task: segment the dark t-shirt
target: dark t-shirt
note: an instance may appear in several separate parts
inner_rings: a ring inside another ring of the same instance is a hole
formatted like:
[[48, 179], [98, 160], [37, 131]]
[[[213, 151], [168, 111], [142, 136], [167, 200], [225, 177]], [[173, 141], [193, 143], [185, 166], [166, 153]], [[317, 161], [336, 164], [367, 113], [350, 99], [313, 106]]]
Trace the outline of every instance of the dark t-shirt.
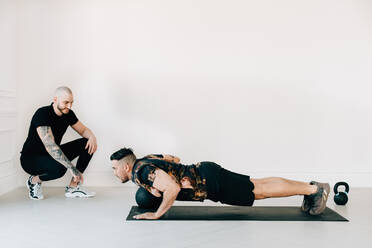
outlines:
[[63, 136], [69, 126], [76, 124], [78, 120], [76, 116], [71, 109], [68, 114], [63, 114], [62, 116], [58, 116], [54, 111], [52, 104], [51, 105], [39, 108], [35, 113], [32, 118], [27, 138], [23, 146], [21, 153], [24, 155], [43, 155], [48, 154], [37, 132], [37, 127], [42, 126], [47, 126], [51, 127], [54, 138], [57, 145], [60, 145]]
[[219, 190], [219, 173], [221, 168], [222, 167], [212, 162], [202, 162], [190, 165], [177, 164], [159, 159], [153, 158], [153, 156], [162, 156], [160, 155], [151, 155], [152, 158], [145, 157], [136, 161], [133, 168], [132, 177], [133, 182], [151, 192], [151, 188], [155, 179], [155, 171], [157, 168], [165, 171], [169, 175], [181, 186], [181, 180], [184, 178], [188, 179], [193, 189], [184, 189], [182, 188], [177, 197], [177, 200], [192, 201], [202, 201], [206, 198], [217, 202], [217, 197]]

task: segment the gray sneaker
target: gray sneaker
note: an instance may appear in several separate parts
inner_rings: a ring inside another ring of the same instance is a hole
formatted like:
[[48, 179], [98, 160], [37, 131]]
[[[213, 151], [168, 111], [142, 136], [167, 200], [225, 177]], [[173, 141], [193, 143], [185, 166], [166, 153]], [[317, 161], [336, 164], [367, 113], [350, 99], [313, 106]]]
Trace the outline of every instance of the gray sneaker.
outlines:
[[79, 185], [76, 187], [72, 187], [66, 186], [65, 192], [65, 196], [69, 198], [86, 198], [93, 197], [97, 194], [94, 192], [92, 192], [88, 190], [83, 188]]
[[[308, 213], [313, 204], [313, 199], [312, 195], [304, 195], [304, 197], [301, 207], [301, 211], [306, 212]], [[315, 182], [313, 181], [308, 184], [313, 185], [314, 185]]]
[[321, 183], [313, 181], [311, 183], [312, 185], [316, 185], [318, 188], [317, 192], [311, 195], [310, 196], [310, 197], [312, 201], [312, 205], [309, 212], [312, 215], [318, 215], [322, 213], [325, 209], [326, 208], [326, 204], [330, 190], [330, 185], [327, 183]]
[[32, 184], [32, 180], [33, 176], [30, 176], [27, 181], [26, 183], [27, 187], [29, 190], [29, 195], [30, 199], [35, 200], [42, 200], [44, 197], [42, 192], [41, 183]]
[[304, 195], [304, 197], [301, 207], [301, 211], [306, 212], [308, 212], [310, 209], [313, 203], [312, 198], [311, 199], [310, 195]]

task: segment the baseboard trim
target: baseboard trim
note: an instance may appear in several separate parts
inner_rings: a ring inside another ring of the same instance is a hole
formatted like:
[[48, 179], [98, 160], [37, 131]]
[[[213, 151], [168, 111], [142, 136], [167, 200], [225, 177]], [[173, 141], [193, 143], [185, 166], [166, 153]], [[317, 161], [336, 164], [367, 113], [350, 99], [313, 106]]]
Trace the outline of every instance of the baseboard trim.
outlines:
[[[294, 173], [284, 172], [280, 173], [266, 172], [255, 172], [248, 174], [253, 178], [274, 177], [281, 177], [294, 180], [309, 182], [313, 180], [330, 183], [332, 187], [337, 181], [346, 181], [351, 187], [362, 188], [368, 187], [372, 187], [372, 172], [359, 173], [343, 172], [335, 172], [319, 173], [321, 172], [313, 173]], [[111, 171], [87, 171], [84, 175], [84, 186], [103, 187], [115, 187], [119, 186], [124, 187], [136, 187], [131, 181], [127, 183], [122, 184], [117, 177], [115, 177]], [[51, 187], [55, 187], [66, 186], [71, 179], [71, 175], [68, 171], [65, 176], [61, 178], [53, 181], [45, 182], [44, 181], [43, 185]], [[27, 177], [24, 172], [20, 181], [20, 185], [23, 185]]]
[[[130, 181], [124, 184], [120, 182], [118, 178], [114, 176], [112, 172], [110, 171], [103, 171], [97, 172], [91, 171], [93, 172], [88, 172], [84, 173], [84, 186], [101, 187], [116, 187], [120, 186], [131, 187], [135, 187], [135, 184], [134, 184]], [[70, 183], [71, 178], [71, 175], [68, 171], [63, 177], [56, 180], [45, 182], [43, 182], [43, 186], [52, 187], [58, 187], [65, 186]], [[21, 186], [23, 184], [21, 183], [26, 181], [28, 177], [24, 172], [21, 180], [20, 181]]]
[[20, 186], [16, 183], [17, 181], [18, 175], [15, 173], [14, 173], [7, 176], [1, 177], [0, 182], [0, 195], [4, 194], [11, 191], [15, 189]]

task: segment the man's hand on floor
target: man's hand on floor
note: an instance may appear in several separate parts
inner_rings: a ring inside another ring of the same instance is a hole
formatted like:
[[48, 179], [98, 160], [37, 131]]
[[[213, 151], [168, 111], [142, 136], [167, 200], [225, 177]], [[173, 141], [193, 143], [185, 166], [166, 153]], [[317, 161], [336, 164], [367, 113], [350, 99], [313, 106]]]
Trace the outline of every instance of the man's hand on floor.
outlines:
[[152, 212], [147, 212], [142, 214], [136, 215], [132, 218], [137, 219], [159, 219], [159, 217], [154, 214], [156, 213]]

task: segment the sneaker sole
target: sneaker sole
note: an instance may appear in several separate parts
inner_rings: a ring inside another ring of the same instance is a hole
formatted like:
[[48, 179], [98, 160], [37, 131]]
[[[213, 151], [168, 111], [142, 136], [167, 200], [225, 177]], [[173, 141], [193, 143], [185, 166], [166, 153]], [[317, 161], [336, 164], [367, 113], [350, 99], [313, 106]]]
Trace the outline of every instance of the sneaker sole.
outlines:
[[95, 196], [96, 195], [87, 195], [82, 193], [80, 194], [65, 194], [65, 197], [70, 198], [91, 198]]

